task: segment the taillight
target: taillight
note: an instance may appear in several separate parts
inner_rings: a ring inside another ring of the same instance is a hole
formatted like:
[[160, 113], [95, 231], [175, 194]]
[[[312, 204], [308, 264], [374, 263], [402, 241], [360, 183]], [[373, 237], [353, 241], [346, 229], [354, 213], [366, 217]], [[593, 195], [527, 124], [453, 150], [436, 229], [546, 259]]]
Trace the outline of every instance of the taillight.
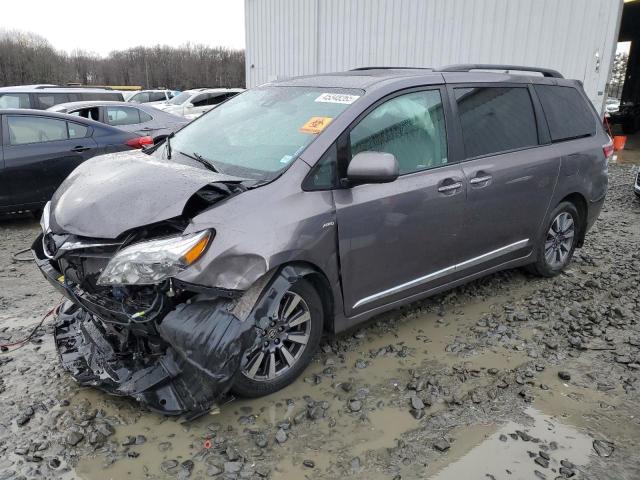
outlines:
[[602, 148], [603, 148], [603, 152], [607, 160], [610, 160], [613, 155], [614, 151], [614, 145], [612, 140], [610, 136], [609, 139], [608, 143], [604, 144]]
[[125, 144], [133, 148], [139, 149], [145, 146], [152, 146], [154, 143], [153, 138], [149, 136], [144, 136], [140, 137], [137, 137], [126, 141]]

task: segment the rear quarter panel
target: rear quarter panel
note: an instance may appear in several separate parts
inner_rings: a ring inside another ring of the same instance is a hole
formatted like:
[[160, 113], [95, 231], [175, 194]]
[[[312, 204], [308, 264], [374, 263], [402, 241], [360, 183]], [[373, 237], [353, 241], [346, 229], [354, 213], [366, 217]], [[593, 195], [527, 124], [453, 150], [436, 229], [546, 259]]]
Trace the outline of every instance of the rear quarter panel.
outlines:
[[603, 147], [609, 140], [604, 132], [598, 131], [593, 137], [571, 140], [554, 144], [557, 153], [561, 158], [561, 166], [557, 185], [550, 206], [551, 210], [566, 197], [572, 194], [578, 193], [585, 199], [587, 208], [588, 229], [595, 221], [604, 201], [608, 186], [608, 163], [603, 152]]

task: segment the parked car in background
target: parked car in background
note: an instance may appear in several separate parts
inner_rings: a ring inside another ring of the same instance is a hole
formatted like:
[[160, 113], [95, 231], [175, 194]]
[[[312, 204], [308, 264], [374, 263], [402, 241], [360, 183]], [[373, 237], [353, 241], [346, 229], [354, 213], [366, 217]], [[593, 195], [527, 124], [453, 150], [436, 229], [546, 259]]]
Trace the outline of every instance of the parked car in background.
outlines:
[[611, 98], [611, 97], [606, 100], [605, 109], [605, 111], [610, 114], [618, 111], [620, 107], [620, 100], [616, 98]]
[[93, 101], [91, 102], [74, 102], [56, 105], [48, 110], [75, 115], [104, 123], [143, 136], [151, 136], [156, 143], [171, 133], [177, 131], [191, 120], [159, 110], [148, 104], [132, 104], [128, 102], [113, 102]]
[[127, 102], [144, 104], [145, 103], [151, 104], [156, 103], [163, 103], [169, 101], [181, 92], [165, 89], [156, 89], [154, 90], [144, 90], [137, 92], [130, 96], [126, 100]]
[[0, 109], [13, 108], [21, 108], [45, 110], [57, 104], [75, 101], [106, 100], [115, 101], [123, 101], [123, 96], [121, 92], [102, 88], [76, 87], [65, 87], [50, 85], [28, 85], [20, 86], [4, 87], [0, 88]]
[[610, 120], [611, 124], [620, 124], [622, 128], [623, 133], [628, 134], [633, 134], [639, 130], [640, 130], [640, 103], [636, 103], [631, 101], [625, 101], [620, 105], [618, 110], [610, 113]]
[[[378, 68], [297, 78], [266, 84], [236, 96], [187, 126], [148, 155], [129, 152], [86, 162], [60, 187], [45, 210], [42, 233], [32, 246], [35, 260], [49, 282], [71, 300], [60, 309], [55, 336], [63, 366], [83, 385], [96, 386], [116, 395], [129, 395], [159, 412], [205, 414], [227, 390], [249, 397], [271, 394], [292, 382], [309, 364], [325, 329], [335, 333], [350, 329], [373, 316], [507, 268], [523, 266], [546, 278], [562, 273], [602, 209], [608, 185], [607, 164], [614, 147], [578, 80], [569, 80], [553, 70], [497, 65], [456, 65], [438, 70]], [[532, 71], [530, 75], [510, 74], [505, 70]], [[82, 202], [89, 194], [93, 200], [89, 207]]]
[[135, 149], [152, 144], [151, 137], [143, 137], [117, 128], [80, 117], [44, 111], [24, 109], [0, 109], [1, 138], [0, 159], [0, 212], [5, 213], [24, 210], [37, 211], [47, 202], [64, 179], [79, 165], [86, 160], [97, 155]]
[[120, 93], [122, 93], [124, 101], [126, 102], [130, 98], [137, 93], [137, 91], [133, 91], [129, 90], [130, 91], [120, 90]]
[[188, 90], [184, 91], [169, 101], [163, 104], [157, 104], [156, 107], [164, 111], [192, 119], [197, 117], [210, 110], [226, 100], [245, 90], [241, 89], [228, 89], [224, 88], [208, 89], [202, 88], [200, 89]]

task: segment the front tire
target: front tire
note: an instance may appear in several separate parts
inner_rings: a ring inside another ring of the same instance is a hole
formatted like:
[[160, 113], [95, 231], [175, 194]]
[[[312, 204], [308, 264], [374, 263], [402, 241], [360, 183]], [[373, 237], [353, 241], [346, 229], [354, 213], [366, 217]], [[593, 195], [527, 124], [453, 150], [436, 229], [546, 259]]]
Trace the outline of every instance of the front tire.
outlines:
[[240, 396], [250, 398], [259, 397], [273, 393], [292, 383], [304, 370], [310, 362], [319, 344], [322, 333], [324, 315], [320, 296], [311, 283], [303, 279], [293, 284], [280, 301], [277, 317], [265, 331], [258, 330], [260, 342], [243, 354], [248, 358], [245, 367], [237, 373], [231, 391]]
[[580, 216], [574, 204], [567, 202], [561, 202], [550, 215], [547, 225], [535, 248], [537, 261], [528, 267], [533, 273], [545, 277], [553, 277], [563, 271], [570, 262], [576, 246], [580, 227]]

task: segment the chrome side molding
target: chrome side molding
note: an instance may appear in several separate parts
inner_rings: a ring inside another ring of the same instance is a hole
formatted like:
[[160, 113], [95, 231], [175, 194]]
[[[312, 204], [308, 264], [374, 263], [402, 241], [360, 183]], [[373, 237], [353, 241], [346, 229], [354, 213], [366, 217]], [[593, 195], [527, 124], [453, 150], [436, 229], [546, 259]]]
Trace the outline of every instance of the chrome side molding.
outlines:
[[524, 239], [472, 258], [464, 261], [407, 282], [358, 300], [352, 307], [354, 309], [385, 297], [439, 278], [452, 273], [457, 270], [462, 270], [482, 263], [506, 254], [524, 247], [529, 243], [529, 239]]

